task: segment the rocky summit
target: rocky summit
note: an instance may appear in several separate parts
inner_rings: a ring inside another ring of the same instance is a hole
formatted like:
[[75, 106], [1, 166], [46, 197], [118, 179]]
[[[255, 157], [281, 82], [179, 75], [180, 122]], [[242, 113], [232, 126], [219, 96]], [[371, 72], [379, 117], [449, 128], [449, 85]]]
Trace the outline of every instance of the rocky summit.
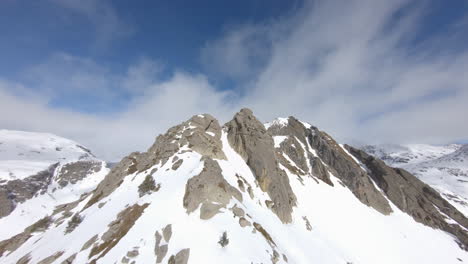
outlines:
[[[440, 194], [439, 187], [402, 168], [395, 168], [365, 150], [339, 143], [323, 130], [292, 117], [276, 119], [263, 125], [250, 109], [242, 109], [223, 126], [210, 114], [197, 115], [159, 135], [146, 152], [131, 153], [110, 169], [87, 149], [75, 143], [60, 139], [61, 144], [54, 144], [59, 139], [49, 135], [35, 139], [48, 142], [43, 149], [49, 158], [33, 171], [5, 171], [0, 181], [0, 263], [163, 263], [174, 264], [197, 263], [370, 263], [468, 263], [468, 218], [446, 194]], [[14, 164], [36, 164], [40, 156], [25, 143], [21, 145], [31, 158]], [[0, 168], [8, 168], [11, 160], [3, 153]], [[451, 157], [458, 161], [464, 152], [462, 148]], [[65, 159], [56, 158], [66, 151]]]

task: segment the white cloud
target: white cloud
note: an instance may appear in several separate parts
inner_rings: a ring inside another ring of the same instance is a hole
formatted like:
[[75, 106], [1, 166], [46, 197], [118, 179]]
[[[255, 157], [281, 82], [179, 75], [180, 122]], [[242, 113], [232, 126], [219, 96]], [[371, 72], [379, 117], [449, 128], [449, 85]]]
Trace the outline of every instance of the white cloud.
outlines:
[[[3, 112], [8, 113], [0, 116], [0, 124], [2, 128], [44, 132], [49, 132], [73, 139], [91, 148], [98, 155], [109, 160], [116, 160], [133, 151], [144, 151], [152, 144], [158, 134], [198, 113], [215, 113], [225, 121], [233, 111], [229, 102], [230, 92], [218, 92], [208, 82], [204, 76], [177, 72], [169, 80], [157, 81], [154, 75], [159, 72], [152, 67], [157, 64], [149, 60], [144, 59], [129, 67], [126, 75], [117, 79], [121, 82], [113, 82], [117, 77], [111, 74], [100, 74], [109, 70], [103, 68], [93, 74], [90, 70], [97, 66], [93, 63], [86, 64], [91, 68], [69, 67], [72, 71], [65, 73], [65, 77], [58, 76], [54, 81], [54, 87], [67, 84], [67, 77], [75, 80], [74, 75], [87, 76], [82, 83], [77, 82], [77, 89], [81, 89], [84, 94], [89, 93], [94, 94], [96, 89], [105, 89], [104, 94], [118, 94], [107, 85], [87, 87], [89, 80], [104, 78], [106, 82], [121, 86], [113, 88], [121, 91], [125, 89], [132, 92], [126, 107], [117, 112], [110, 114], [88, 114], [61, 108], [51, 107], [49, 103], [54, 95], [54, 88], [49, 93], [43, 94], [41, 89], [32, 89], [17, 83], [13, 83], [5, 80], [0, 80], [0, 103]], [[48, 79], [57, 71], [52, 67], [50, 72], [46, 72], [45, 68], [39, 71], [45, 75], [37, 87], [41, 87], [52, 82]], [[82, 59], [73, 58], [78, 65], [82, 66]]]
[[[271, 40], [272, 51], [267, 65], [249, 82], [248, 93], [239, 104], [251, 106], [259, 116], [265, 119], [291, 114], [315, 124], [339, 138], [353, 138], [369, 141], [389, 142], [416, 141], [432, 143], [448, 142], [465, 138], [468, 134], [468, 123], [461, 121], [468, 110], [468, 104], [464, 103], [468, 83], [464, 73], [468, 71], [468, 52], [452, 50], [440, 50], [452, 46], [459, 32], [450, 32], [451, 39], [442, 34], [432, 36], [417, 45], [407, 45], [415, 42], [418, 31], [421, 27], [423, 17], [428, 14], [428, 6], [404, 0], [396, 1], [314, 1], [306, 5], [302, 13], [284, 21], [270, 25], [271, 35], [281, 35], [274, 32], [285, 32], [284, 37]], [[237, 50], [229, 40], [236, 33], [231, 32], [214, 43], [213, 49], [218, 57], [227, 54], [226, 60], [230, 59], [229, 50]], [[258, 37], [263, 35], [265, 24], [258, 26], [242, 26], [235, 30], [253, 35], [258, 31]], [[285, 25], [290, 30], [284, 30]]]
[[[223, 122], [228, 121], [237, 110], [244, 106], [251, 107], [263, 122], [275, 117], [292, 115], [316, 125], [340, 139], [355, 139], [368, 142], [402, 142], [445, 143], [468, 138], [468, 122], [464, 122], [468, 107], [468, 53], [464, 50], [440, 50], [457, 39], [463, 27], [455, 26], [449, 39], [444, 34], [434, 36], [417, 45], [409, 46], [421, 25], [427, 6], [421, 6], [405, 0], [391, 1], [317, 1], [308, 3], [299, 13], [271, 22], [258, 25], [243, 25], [229, 29], [217, 40], [210, 41], [201, 51], [207, 67], [239, 82], [243, 89], [229, 92], [218, 90], [208, 81], [208, 76], [177, 71], [168, 79], [159, 78], [161, 65], [144, 57], [119, 74], [93, 60], [57, 53], [43, 64], [31, 68], [25, 75], [34, 80], [24, 83], [0, 81], [0, 103], [3, 111], [9, 111], [9, 115], [0, 115], [0, 126], [6, 128], [51, 132], [80, 141], [105, 158], [114, 159], [133, 151], [147, 149], [158, 134], [198, 113], [211, 113]], [[91, 94], [108, 105], [126, 95], [126, 106], [111, 114], [89, 114], [50, 107], [49, 102], [56, 95], [67, 90], [79, 95]]]

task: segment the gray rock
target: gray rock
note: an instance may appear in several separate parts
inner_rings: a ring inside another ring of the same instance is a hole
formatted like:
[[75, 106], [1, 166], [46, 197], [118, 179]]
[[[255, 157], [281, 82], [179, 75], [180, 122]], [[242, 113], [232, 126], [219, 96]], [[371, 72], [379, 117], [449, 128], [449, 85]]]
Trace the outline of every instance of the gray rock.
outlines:
[[138, 160], [142, 153], [135, 152], [122, 159], [119, 163], [114, 166], [111, 170], [99, 184], [95, 190], [94, 190], [91, 198], [84, 208], [85, 209], [89, 207], [98, 202], [112, 193], [116, 189], [120, 186], [126, 176], [137, 172]]
[[173, 254], [171, 257], [168, 262], [168, 264], [187, 264], [188, 262], [189, 257], [190, 253], [190, 251], [189, 247], [178, 252], [175, 256]]
[[245, 215], [245, 213], [243, 209], [238, 207], [237, 208], [237, 204], [235, 205], [231, 208], [231, 209], [235, 217], [244, 217]]
[[228, 132], [228, 140], [233, 149], [245, 160], [255, 176], [263, 192], [267, 192], [275, 204], [272, 209], [283, 223], [288, 223], [292, 221], [291, 215], [293, 206], [296, 206], [296, 198], [290, 186], [288, 178], [284, 171], [280, 170], [276, 156], [272, 137], [266, 131], [264, 126], [253, 115], [252, 111], [244, 108], [234, 116], [234, 119], [224, 125]]
[[81, 249], [81, 251], [83, 251], [89, 248], [90, 247], [98, 240], [99, 236], [96, 234], [95, 236], [91, 237], [88, 241], [84, 243]]
[[209, 219], [217, 213], [219, 209], [225, 207], [233, 197], [242, 203], [242, 194], [236, 188], [232, 186], [223, 178], [221, 169], [216, 161], [215, 161], [210, 158], [204, 158], [204, 167], [201, 173], [197, 176], [193, 177], [187, 181], [185, 193], [183, 200], [183, 205], [186, 209], [188, 214], [194, 211], [202, 204], [201, 217], [204, 219]]
[[241, 227], [251, 226], [252, 225], [248, 220], [243, 217], [242, 216], [239, 220], [239, 223]]
[[72, 264], [75, 259], [77, 254], [75, 254], [77, 253], [73, 254], [63, 261], [62, 260], [61, 264]]
[[156, 258], [156, 263], [161, 263], [163, 259], [164, 259], [167, 254], [168, 250], [168, 245], [166, 244], [158, 247], [156, 251], [156, 255], [157, 259]]
[[94, 173], [99, 172], [102, 168], [102, 163], [97, 161], [79, 160], [81, 161], [72, 162], [65, 164], [61, 168], [58, 172], [56, 178], [58, 183], [62, 188], [69, 184], [74, 184], [82, 180], [87, 176]]
[[138, 190], [140, 198], [141, 197], [147, 194], [151, 194], [150, 193], [159, 191], [160, 187], [160, 184], [156, 184], [152, 175], [148, 174], [145, 178], [143, 182], [139, 185]]
[[[178, 152], [181, 147], [186, 145], [195, 151], [199, 152], [201, 155], [217, 159], [225, 159], [225, 155], [222, 151], [221, 134], [221, 128], [217, 120], [210, 115], [206, 114], [202, 117], [198, 116], [194, 116], [186, 122], [171, 128], [163, 135], [159, 135], [156, 139], [155, 143], [149, 148], [147, 152], [141, 153], [135, 152], [124, 158], [118, 164], [113, 167], [111, 171], [98, 186], [94, 192], [92, 197], [85, 208], [87, 208], [91, 206], [114, 191], [123, 181], [125, 177], [136, 172], [142, 172], [157, 164], [164, 165], [172, 156]], [[174, 165], [173, 169], [177, 169], [183, 161], [179, 160]], [[207, 132], [213, 133], [216, 136], [210, 136]]]
[[56, 260], [63, 255], [64, 251], [59, 251], [52, 255], [43, 259], [36, 264], [50, 264], [54, 262]]
[[[391, 213], [392, 211], [387, 199], [383, 196], [381, 192], [375, 188], [367, 172], [362, 169], [359, 164], [340, 147], [337, 142], [324, 132], [320, 131], [317, 128], [313, 127], [310, 129], [305, 130], [311, 146], [315, 150], [321, 161], [333, 170], [333, 174], [343, 182], [362, 203], [372, 207], [383, 214], [387, 215]], [[290, 122], [295, 122], [292, 118], [289, 118]], [[316, 162], [315, 165], [320, 164]]]
[[108, 226], [108, 228], [101, 237], [100, 243], [92, 248], [89, 257], [90, 259], [96, 256], [91, 263], [96, 263], [99, 259], [107, 254], [127, 233], [133, 226], [138, 219], [149, 204], [147, 203], [142, 205], [136, 204], [130, 206], [119, 212], [116, 219], [111, 222]]
[[7, 252], [13, 252], [23, 245], [29, 238], [31, 238], [33, 233], [38, 232], [43, 232], [48, 229], [52, 222], [52, 218], [48, 216], [39, 220], [33, 224], [28, 227], [24, 229], [24, 231], [6, 240], [0, 241], [0, 258]]
[[[458, 238], [459, 245], [466, 250], [468, 249], [468, 233], [462, 228], [468, 228], [468, 219], [460, 212], [448, 202], [439, 195], [439, 193], [410, 173], [402, 169], [389, 167], [381, 160], [375, 158], [367, 154], [363, 151], [349, 146], [345, 146], [349, 151], [366, 166], [369, 171], [372, 178], [389, 199], [401, 210], [409, 214], [416, 221], [431, 227], [440, 229], [452, 234]], [[447, 215], [460, 225], [449, 224], [445, 221], [445, 217], [443, 214]]]
[[139, 254], [138, 248], [134, 248], [133, 250], [127, 252], [126, 256], [129, 258], [136, 258]]
[[324, 182], [331, 186], [334, 186], [330, 178], [330, 174], [320, 159], [316, 157], [312, 157], [310, 161], [313, 175], [315, 176]]
[[280, 258], [280, 257], [279, 253], [275, 250], [273, 250], [273, 254], [271, 256], [271, 260], [272, 264], [275, 264], [279, 262]]
[[[393, 211], [385, 198], [374, 186], [369, 177], [352, 158], [347, 155], [341, 147], [328, 135], [324, 132], [318, 130], [316, 127], [306, 128], [300, 121], [293, 117], [289, 117], [288, 122], [286, 126], [274, 125], [268, 128], [268, 133], [274, 136], [287, 136], [290, 138], [294, 138], [297, 142], [301, 142], [307, 148], [308, 144], [317, 153], [318, 158], [313, 155], [308, 149], [304, 150], [309, 156], [309, 164], [312, 169], [312, 174], [316, 177], [328, 184], [333, 185], [330, 179], [329, 170], [345, 184], [361, 202], [374, 208], [384, 214], [388, 214]], [[296, 148], [292, 148], [287, 146], [291, 142], [282, 142], [281, 151], [285, 153], [293, 159], [302, 170], [306, 169], [306, 165], [301, 157], [303, 151]], [[299, 175], [301, 174], [285, 165], [293, 173]]]
[[200, 217], [202, 220], [206, 220], [210, 219], [221, 211], [219, 210], [225, 206], [225, 205], [216, 204], [209, 202], [203, 202], [200, 209]]
[[176, 161], [171, 168], [172, 170], [176, 170], [182, 165], [183, 161], [184, 160], [180, 159]]
[[56, 169], [59, 164], [57, 163], [52, 165], [47, 169], [36, 174], [22, 179], [11, 180], [0, 186], [0, 218], [9, 215], [14, 209], [16, 204], [21, 203], [32, 198], [37, 195], [45, 192], [52, 181], [53, 176]]
[[169, 242], [172, 235], [172, 226], [173, 225], [169, 224], [163, 229], [163, 236], [165, 241], [168, 242]]
[[30, 260], [31, 260], [31, 256], [29, 252], [28, 254], [27, 254], [19, 259], [16, 263], [17, 264], [29, 264]]

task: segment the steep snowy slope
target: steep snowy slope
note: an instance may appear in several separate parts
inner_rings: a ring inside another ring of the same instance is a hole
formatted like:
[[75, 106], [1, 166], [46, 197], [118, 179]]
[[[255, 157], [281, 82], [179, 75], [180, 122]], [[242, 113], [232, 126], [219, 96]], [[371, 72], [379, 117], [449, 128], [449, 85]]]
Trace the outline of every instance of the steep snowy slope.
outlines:
[[466, 215], [468, 215], [468, 145], [453, 144], [442, 146], [436, 146], [420, 144], [415, 144], [411, 145], [373, 145], [361, 147], [363, 150], [383, 160], [390, 166], [403, 168], [409, 171], [436, 189], [450, 201], [455, 206]]
[[[207, 114], [196, 116], [159, 136], [146, 153], [132, 153], [115, 166], [94, 191], [67, 205], [58, 207], [54, 212], [7, 240], [0, 242], [0, 262], [5, 263], [209, 263], [453, 263], [468, 262], [466, 231], [468, 220], [433, 190], [413, 176], [391, 168], [354, 148], [337, 144], [331, 137], [316, 128], [290, 117], [265, 128], [248, 109], [242, 109], [232, 120], [221, 127], [216, 119]], [[404, 179], [412, 183], [407, 186], [402, 185]]]
[[50, 134], [5, 130], [0, 130], [0, 226], [5, 227], [0, 229], [0, 239], [5, 239], [20, 232], [25, 228], [53, 211], [57, 205], [77, 200], [81, 195], [94, 189], [108, 171], [104, 163], [96, 158], [89, 150], [70, 140]]

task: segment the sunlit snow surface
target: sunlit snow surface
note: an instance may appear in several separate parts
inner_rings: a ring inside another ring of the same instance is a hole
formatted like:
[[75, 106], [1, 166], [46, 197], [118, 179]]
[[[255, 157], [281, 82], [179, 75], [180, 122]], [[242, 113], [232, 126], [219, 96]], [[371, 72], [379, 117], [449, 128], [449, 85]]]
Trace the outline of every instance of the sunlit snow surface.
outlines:
[[[419, 224], [392, 205], [394, 212], [388, 217], [363, 204], [332, 175], [333, 187], [308, 176], [303, 178], [303, 184], [298, 177], [287, 172], [298, 204], [293, 213], [293, 223], [283, 225], [276, 215], [265, 206], [265, 200], [271, 199], [256, 184], [253, 174], [243, 159], [228, 144], [226, 133], [222, 133], [222, 141], [227, 160], [218, 160], [225, 179], [233, 186], [237, 187], [237, 174], [243, 177], [253, 188], [254, 198], [243, 192], [243, 203], [233, 199], [228, 208], [236, 204], [247, 212], [249, 221], [260, 223], [268, 232], [276, 244], [278, 253], [286, 255], [290, 263], [357, 263], [361, 264], [390, 263], [459, 263], [468, 261], [467, 252], [461, 250], [447, 233]], [[135, 247], [139, 247], [139, 255], [133, 260], [137, 263], [155, 263], [155, 232], [172, 223], [173, 235], [169, 242], [169, 250], [162, 263], [167, 263], [168, 257], [185, 248], [190, 248], [189, 263], [271, 263], [270, 256], [273, 250], [259, 232], [254, 233], [252, 227], [241, 227], [229, 209], [209, 220], [200, 220], [199, 209], [188, 215], [182, 204], [186, 181], [201, 172], [203, 165], [200, 155], [195, 152], [185, 152], [183, 148], [175, 155], [184, 161], [176, 171], [171, 169], [172, 163], [158, 164], [141, 173], [128, 175], [118, 189], [99, 203], [105, 203], [100, 209], [96, 204], [81, 212], [89, 197], [73, 210], [85, 218], [83, 222], [71, 233], [64, 235], [66, 222], [41, 234], [36, 234], [17, 250], [2, 260], [2, 263], [14, 263], [19, 258], [31, 251], [31, 263], [35, 263], [57, 251], [66, 251], [55, 263], [60, 263], [73, 254], [79, 252], [74, 263], [87, 263], [91, 248], [81, 251], [83, 244], [96, 234], [102, 235], [121, 210], [134, 204], [150, 204], [131, 229], [98, 263], [118, 263], [127, 252]], [[159, 168], [153, 177], [162, 186], [159, 191], [139, 198], [137, 189], [144, 179], [154, 168]], [[227, 231], [230, 243], [222, 249], [217, 243], [223, 231]], [[308, 231], [303, 217], [307, 217], [313, 229]], [[286, 263], [281, 257], [278, 263]]]
[[93, 156], [85, 148], [70, 140], [47, 133], [40, 133], [6, 130], [0, 130], [0, 180], [22, 179], [38, 172], [46, 169], [51, 165], [57, 162], [64, 161], [78, 160], [80, 158], [89, 157]]

